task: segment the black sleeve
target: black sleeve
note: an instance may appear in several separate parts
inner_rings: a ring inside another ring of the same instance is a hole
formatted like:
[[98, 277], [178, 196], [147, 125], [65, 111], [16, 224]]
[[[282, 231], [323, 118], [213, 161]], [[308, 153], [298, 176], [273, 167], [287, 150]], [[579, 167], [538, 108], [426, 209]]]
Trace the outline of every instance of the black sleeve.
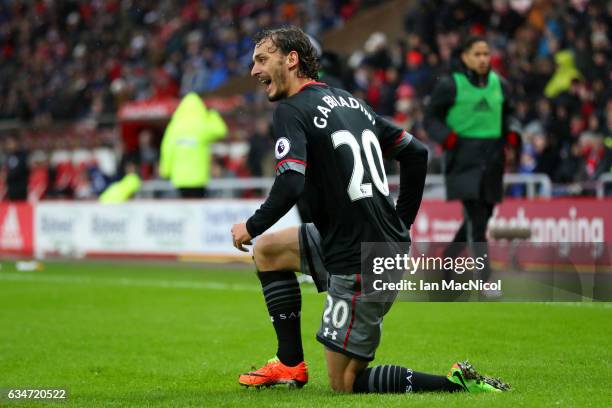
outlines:
[[307, 163], [306, 126], [299, 111], [294, 107], [286, 103], [281, 102], [275, 110], [273, 118], [273, 134], [275, 141], [274, 153], [277, 161], [276, 166], [276, 175], [280, 175], [289, 170], [305, 174]]
[[304, 175], [295, 171], [286, 171], [276, 177], [268, 198], [256, 212], [247, 220], [246, 225], [247, 230], [251, 236], [253, 238], [261, 234], [273, 225], [293, 207], [302, 193], [303, 192], [305, 179]]
[[260, 235], [273, 225], [295, 205], [304, 189], [306, 166], [306, 128], [297, 109], [287, 103], [280, 102], [275, 110], [273, 118], [273, 134], [275, 141], [274, 153], [277, 160], [275, 181], [268, 197], [262, 205], [249, 219], [246, 224], [247, 230], [252, 238]]
[[443, 77], [435, 88], [432, 94], [425, 113], [425, 127], [429, 137], [438, 143], [443, 143], [447, 136], [453, 130], [446, 125], [446, 117], [449, 110], [455, 102], [456, 92], [456, 86], [454, 80], [450, 77]]
[[388, 159], [396, 158], [394, 157], [409, 144], [413, 137], [403, 129], [397, 126], [390, 121], [381, 116], [377, 116], [376, 119], [377, 133], [379, 141], [384, 157]]
[[420, 206], [423, 194], [427, 169], [428, 155], [428, 151], [424, 144], [414, 137], [395, 157], [400, 163], [400, 179], [399, 196], [396, 206], [396, 210], [400, 218], [409, 230], [414, 221]]

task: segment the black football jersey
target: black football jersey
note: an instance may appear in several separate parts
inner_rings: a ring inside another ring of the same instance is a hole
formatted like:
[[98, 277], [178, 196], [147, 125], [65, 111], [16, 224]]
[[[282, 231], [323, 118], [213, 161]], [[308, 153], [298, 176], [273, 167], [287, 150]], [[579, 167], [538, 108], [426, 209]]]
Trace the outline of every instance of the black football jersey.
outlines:
[[301, 200], [307, 207], [314, 223], [321, 234], [324, 260], [330, 274], [352, 274], [360, 272], [361, 242], [409, 242], [409, 233], [399, 218], [389, 194], [389, 189], [383, 163], [383, 155], [389, 159], [411, 142], [412, 136], [383, 118], [375, 114], [369, 106], [346, 91], [311, 81], [296, 94], [279, 102], [274, 113], [273, 123], [277, 175], [287, 171], [296, 171], [305, 175], [305, 188]]

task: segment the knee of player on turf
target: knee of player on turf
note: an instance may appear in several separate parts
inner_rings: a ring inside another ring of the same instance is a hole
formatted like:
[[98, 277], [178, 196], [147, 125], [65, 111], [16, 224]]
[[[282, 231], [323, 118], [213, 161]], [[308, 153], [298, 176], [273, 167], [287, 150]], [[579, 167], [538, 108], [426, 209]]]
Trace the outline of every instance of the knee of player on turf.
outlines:
[[336, 392], [345, 393], [353, 393], [353, 385], [355, 381], [356, 375], [354, 371], [347, 368], [344, 372], [338, 373], [336, 374], [328, 373], [329, 377], [329, 383], [332, 390]]
[[367, 362], [351, 358], [339, 353], [333, 352], [327, 348], [326, 353], [326, 360], [330, 387], [335, 391], [349, 393], [353, 392], [353, 387], [356, 377], [366, 369], [369, 363]]

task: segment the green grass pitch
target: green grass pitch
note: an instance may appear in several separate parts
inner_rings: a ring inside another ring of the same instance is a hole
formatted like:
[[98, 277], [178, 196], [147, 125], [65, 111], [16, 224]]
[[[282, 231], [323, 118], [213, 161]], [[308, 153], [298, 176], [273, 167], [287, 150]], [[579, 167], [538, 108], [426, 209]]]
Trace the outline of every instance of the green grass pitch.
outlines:
[[[310, 383], [300, 391], [282, 387], [258, 390], [238, 387], [237, 374], [263, 363], [275, 353], [275, 339], [255, 275], [247, 269], [236, 270], [181, 264], [104, 263], [100, 262], [47, 263], [44, 272], [16, 272], [13, 262], [3, 262], [0, 271], [0, 388], [68, 388], [69, 398], [58, 406], [194, 406], [299, 407], [394, 406], [426, 407], [553, 406], [568, 407], [611, 406], [610, 371], [612, 364], [612, 304], [464, 303], [396, 303], [384, 323], [383, 338], [375, 363], [404, 365], [419, 371], [445, 374], [453, 361], [468, 358], [481, 373], [499, 376], [513, 385], [512, 392], [494, 395], [444, 394], [440, 393], [401, 395], [338, 395], [329, 390], [321, 345], [314, 340], [325, 298], [311, 287], [303, 287], [303, 332], [305, 352], [310, 369]], [[0, 406], [41, 406], [40, 402], [11, 403], [0, 399]]]

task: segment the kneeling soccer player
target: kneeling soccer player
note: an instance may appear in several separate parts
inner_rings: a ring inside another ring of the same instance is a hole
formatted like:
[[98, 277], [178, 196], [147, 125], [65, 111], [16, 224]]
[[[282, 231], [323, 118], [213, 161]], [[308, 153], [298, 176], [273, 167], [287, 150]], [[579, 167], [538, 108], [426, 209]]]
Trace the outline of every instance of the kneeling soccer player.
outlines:
[[[481, 376], [468, 363], [456, 363], [447, 377], [419, 373], [398, 365], [369, 367], [380, 341], [382, 320], [393, 302], [363, 302], [361, 296], [360, 252], [362, 242], [409, 242], [409, 229], [420, 206], [427, 164], [427, 150], [418, 140], [374, 113], [371, 108], [345, 91], [317, 82], [317, 63], [314, 50], [307, 36], [296, 27], [261, 32], [256, 38], [252, 74], [264, 85], [270, 101], [281, 101], [274, 112], [273, 127], [276, 140], [277, 176], [268, 199], [247, 222], [232, 226], [233, 244], [240, 250], [282, 217], [299, 199], [303, 199], [315, 223], [262, 236], [255, 245], [254, 256], [266, 302], [278, 339], [277, 356], [260, 369], [240, 376], [239, 383], [246, 386], [268, 386], [278, 384], [302, 386], [308, 382], [307, 366], [304, 361], [300, 328], [301, 294], [294, 271], [299, 270], [312, 276], [320, 291], [328, 290], [327, 303], [316, 339], [324, 345], [330, 384], [335, 391], [354, 392], [468, 391], [473, 392], [500, 391], [508, 388], [502, 382]], [[382, 160], [382, 152], [400, 162], [400, 191], [396, 209], [391, 199]]]

